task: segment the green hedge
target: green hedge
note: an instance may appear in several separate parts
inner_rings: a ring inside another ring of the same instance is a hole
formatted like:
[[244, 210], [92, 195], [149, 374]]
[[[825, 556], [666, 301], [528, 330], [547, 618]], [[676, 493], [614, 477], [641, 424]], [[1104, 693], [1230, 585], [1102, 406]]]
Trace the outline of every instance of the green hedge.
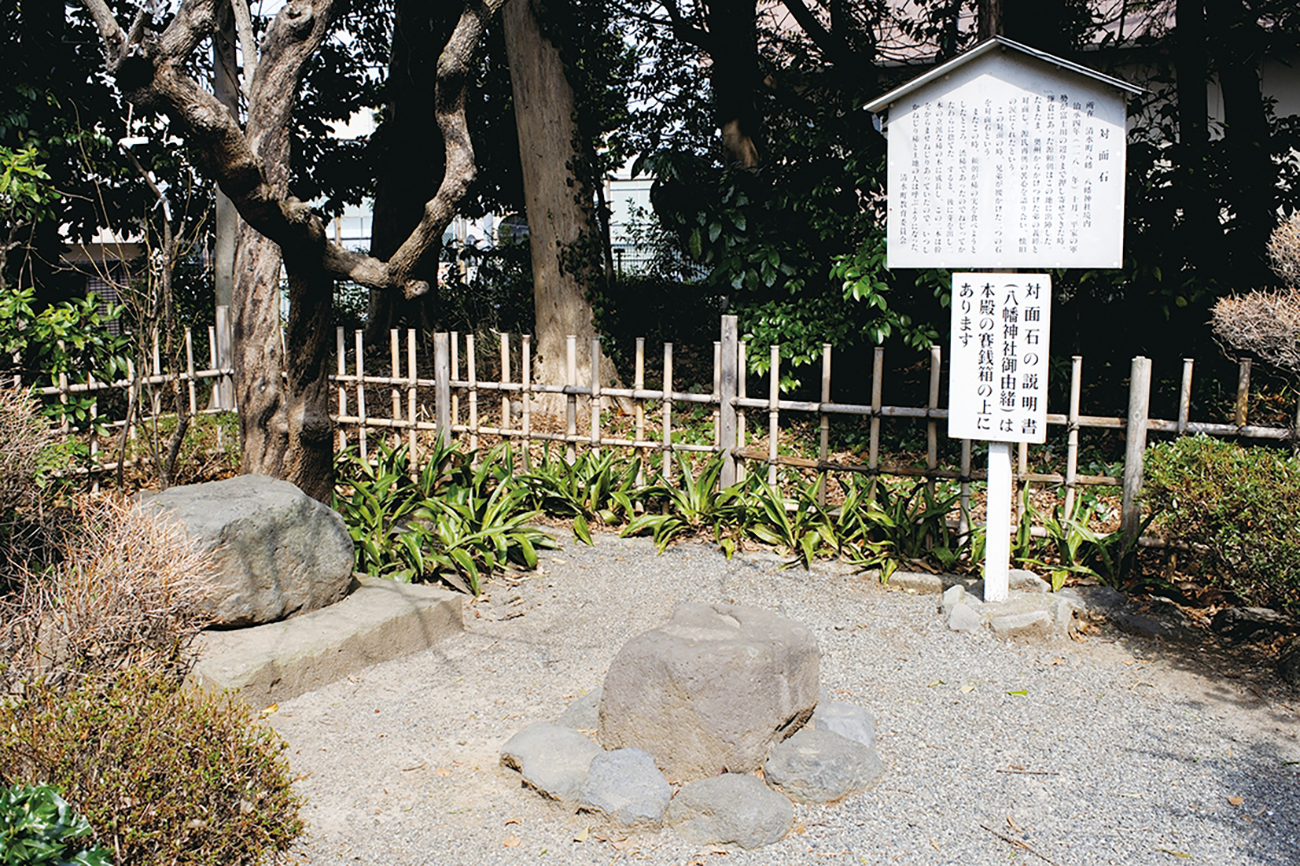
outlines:
[[1169, 541], [1187, 543], [1205, 561], [1211, 581], [1236, 595], [1247, 604], [1300, 611], [1300, 462], [1276, 449], [1243, 446], [1205, 436], [1191, 436], [1150, 448], [1146, 455], [1144, 503], [1159, 514], [1155, 523]]

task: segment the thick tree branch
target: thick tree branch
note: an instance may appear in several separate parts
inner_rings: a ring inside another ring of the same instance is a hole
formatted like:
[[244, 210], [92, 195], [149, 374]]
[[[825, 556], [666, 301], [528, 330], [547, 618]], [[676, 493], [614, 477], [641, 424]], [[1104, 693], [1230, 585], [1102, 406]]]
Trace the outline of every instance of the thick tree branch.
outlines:
[[854, 54], [849, 44], [838, 35], [827, 30], [802, 0], [782, 0], [783, 5], [788, 9], [802, 29], [833, 65], [842, 67], [852, 62], [854, 58]]
[[674, 35], [683, 42], [694, 45], [708, 53], [712, 54], [712, 41], [710, 33], [689, 23], [682, 15], [676, 0], [662, 0], [663, 5], [670, 18]]
[[426, 203], [421, 221], [390, 259], [388, 266], [395, 283], [401, 284], [408, 297], [422, 293], [423, 282], [410, 279], [410, 275], [426, 251], [438, 242], [454, 215], [457, 206], [476, 176], [475, 158], [465, 114], [465, 99], [472, 59], [488, 20], [504, 4], [504, 0], [470, 0], [439, 58], [435, 91], [435, 117], [444, 139], [445, 151], [445, 169], [442, 181], [434, 197]]
[[121, 62], [126, 44], [126, 36], [112, 11], [104, 0], [83, 0], [83, 4], [94, 21], [105, 47], [106, 67], [110, 73], [115, 73]]

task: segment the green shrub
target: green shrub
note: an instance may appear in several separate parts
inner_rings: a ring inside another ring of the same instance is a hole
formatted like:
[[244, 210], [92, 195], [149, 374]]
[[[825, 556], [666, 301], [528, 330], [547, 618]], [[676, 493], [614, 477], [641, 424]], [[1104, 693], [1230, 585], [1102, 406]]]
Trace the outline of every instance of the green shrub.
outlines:
[[1246, 447], [1197, 435], [1150, 448], [1146, 457], [1144, 501], [1152, 511], [1158, 512], [1157, 523], [1169, 541], [1186, 543], [1207, 560], [1212, 580], [1248, 604], [1300, 609], [1300, 462], [1276, 450]]
[[7, 866], [22, 864], [57, 866], [109, 866], [109, 852], [101, 847], [80, 845], [78, 841], [92, 832], [89, 823], [72, 809], [71, 805], [61, 797], [55, 789], [47, 785], [14, 785], [0, 790], [0, 861]]
[[29, 687], [25, 696], [0, 707], [0, 782], [10, 784], [40, 779], [64, 791], [70, 800], [79, 804], [94, 831], [95, 841], [113, 851], [116, 864], [253, 864], [263, 856], [285, 851], [302, 829], [282, 741], [273, 731], [254, 722], [249, 708], [228, 698], [181, 687], [171, 678], [131, 668], [109, 681], [89, 679], [66, 693], [42, 684]]

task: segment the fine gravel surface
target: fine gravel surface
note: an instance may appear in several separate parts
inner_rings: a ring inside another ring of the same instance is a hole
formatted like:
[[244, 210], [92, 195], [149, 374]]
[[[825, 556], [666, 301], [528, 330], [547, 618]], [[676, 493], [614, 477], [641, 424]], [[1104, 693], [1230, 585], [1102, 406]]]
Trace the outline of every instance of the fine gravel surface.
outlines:
[[[483, 599], [465, 605], [465, 632], [425, 653], [394, 661], [282, 704], [269, 721], [288, 742], [309, 829], [291, 859], [309, 864], [605, 864], [639, 860], [655, 864], [995, 863], [1108, 864], [1300, 864], [1300, 699], [1268, 676], [1193, 647], [1165, 646], [1107, 633], [1049, 644], [1005, 645], [989, 634], [950, 633], [936, 610], [939, 598], [892, 591], [838, 568], [786, 569], [770, 554], [739, 554], [729, 563], [712, 545], [680, 544], [657, 556], [650, 541], [599, 535], [591, 548], [568, 540], [564, 550], [544, 554], [539, 572], [494, 579]], [[732, 602], [769, 608], [810, 626], [820, 645], [822, 682], [834, 698], [866, 707], [875, 714], [884, 775], [873, 789], [834, 807], [796, 806], [793, 831], [761, 851], [698, 849], [671, 833], [627, 833], [544, 800], [498, 763], [504, 741], [530, 722], [555, 719], [576, 697], [600, 685], [610, 661], [627, 639], [666, 622], [675, 606], [685, 601]]]

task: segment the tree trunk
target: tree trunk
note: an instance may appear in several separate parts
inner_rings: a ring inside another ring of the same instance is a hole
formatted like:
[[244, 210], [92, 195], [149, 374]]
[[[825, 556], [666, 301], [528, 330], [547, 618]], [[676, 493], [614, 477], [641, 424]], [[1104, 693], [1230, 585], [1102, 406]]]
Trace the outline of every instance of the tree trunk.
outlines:
[[[574, 166], [591, 165], [575, 121], [574, 94], [565, 75], [559, 48], [541, 32], [535, 0], [508, 0], [502, 12], [521, 158], [532, 267], [537, 338], [533, 380], [546, 383], [563, 383], [566, 370], [566, 337], [575, 334], [579, 339], [577, 362], [579, 383], [585, 384], [591, 377], [589, 339], [596, 335], [591, 306], [587, 299], [588, 281], [600, 279], [599, 234], [593, 211], [593, 194], [589, 179], [574, 172]], [[613, 364], [602, 354], [599, 375], [603, 384], [616, 378]], [[542, 400], [539, 412], [558, 417], [564, 404], [559, 400]]]
[[1210, 194], [1207, 171], [1209, 139], [1208, 130], [1208, 51], [1204, 0], [1177, 0], [1174, 45], [1178, 116], [1178, 190], [1183, 215], [1181, 228], [1182, 244], [1191, 265], [1195, 266], [1207, 255], [1218, 255], [1216, 248], [1220, 246], [1221, 232], [1217, 216], [1217, 204]]
[[760, 160], [757, 144], [760, 121], [755, 99], [755, 89], [759, 80], [755, 0], [711, 0], [707, 10], [707, 21], [710, 38], [710, 72], [716, 121], [722, 135], [722, 143], [730, 161], [744, 168], [757, 166]]
[[[393, 254], [421, 220], [424, 204], [434, 196], [443, 176], [445, 157], [434, 109], [438, 53], [430, 48], [446, 44], [456, 23], [456, 9], [419, 0], [398, 0], [395, 5], [393, 31], [383, 119], [373, 138], [378, 154], [370, 254], [384, 260]], [[426, 329], [433, 325], [432, 293], [409, 300], [386, 290], [371, 290], [367, 317], [366, 342], [372, 346], [386, 339], [390, 328], [403, 326]], [[436, 283], [440, 244], [439, 238], [418, 265], [415, 273], [431, 284]]]

